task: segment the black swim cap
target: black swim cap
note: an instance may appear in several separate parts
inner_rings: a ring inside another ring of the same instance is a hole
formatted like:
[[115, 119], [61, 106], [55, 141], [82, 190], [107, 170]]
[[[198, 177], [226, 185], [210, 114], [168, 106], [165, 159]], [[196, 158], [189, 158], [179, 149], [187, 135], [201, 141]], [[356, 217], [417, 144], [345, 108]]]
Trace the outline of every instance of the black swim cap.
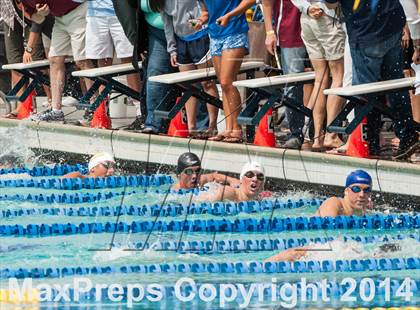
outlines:
[[383, 252], [387, 253], [389, 252], [393, 252], [400, 251], [401, 249], [401, 248], [398, 244], [394, 243], [387, 243], [380, 246], [379, 245], [379, 249]]
[[195, 154], [190, 152], [186, 152], [186, 153], [181, 154], [178, 159], [177, 169], [176, 171], [178, 175], [184, 170], [189, 167], [198, 166], [202, 167], [201, 166], [201, 161], [199, 157]]

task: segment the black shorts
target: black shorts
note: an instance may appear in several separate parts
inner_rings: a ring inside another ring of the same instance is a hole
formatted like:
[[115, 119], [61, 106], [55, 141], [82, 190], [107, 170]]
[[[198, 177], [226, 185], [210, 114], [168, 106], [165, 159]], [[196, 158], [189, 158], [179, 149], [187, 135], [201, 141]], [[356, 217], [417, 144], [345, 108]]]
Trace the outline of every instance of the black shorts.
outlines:
[[210, 41], [208, 35], [206, 35], [194, 41], [185, 41], [177, 37], [176, 36], [177, 54], [177, 63], [181, 65], [188, 65], [193, 64], [197, 65], [206, 63], [210, 58], [209, 47]]

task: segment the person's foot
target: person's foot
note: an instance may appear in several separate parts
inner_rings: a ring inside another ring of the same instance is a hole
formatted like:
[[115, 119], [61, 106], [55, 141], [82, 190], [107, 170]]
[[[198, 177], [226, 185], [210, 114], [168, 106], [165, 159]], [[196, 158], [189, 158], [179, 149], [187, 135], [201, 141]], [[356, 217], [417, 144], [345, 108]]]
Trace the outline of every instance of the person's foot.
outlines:
[[337, 148], [343, 145], [344, 143], [338, 136], [337, 134], [331, 134], [327, 133], [324, 139], [324, 141], [323, 146], [327, 148]]
[[144, 127], [143, 129], [138, 132], [140, 132], [146, 134], [158, 134], [158, 132], [157, 132], [151, 127]]
[[403, 160], [407, 159], [413, 154], [419, 150], [420, 150], [420, 143], [418, 134], [417, 133], [407, 141], [400, 141], [400, 143], [398, 149], [394, 155], [393, 158], [395, 160]]
[[288, 139], [281, 147], [283, 148], [292, 149], [300, 150], [302, 146], [302, 143], [300, 139], [292, 137], [293, 138]]
[[225, 131], [221, 133], [220, 133], [215, 136], [209, 138], [208, 140], [211, 141], [221, 141], [228, 137], [230, 137], [230, 131]]
[[57, 111], [51, 110], [47, 110], [45, 111], [31, 116], [31, 120], [38, 121], [57, 122], [63, 122], [64, 120], [64, 115], [63, 111], [59, 110]]
[[62, 102], [62, 106], [68, 107], [72, 107], [77, 105], [79, 102], [80, 101], [70, 96], [66, 96], [68, 97], [63, 97]]

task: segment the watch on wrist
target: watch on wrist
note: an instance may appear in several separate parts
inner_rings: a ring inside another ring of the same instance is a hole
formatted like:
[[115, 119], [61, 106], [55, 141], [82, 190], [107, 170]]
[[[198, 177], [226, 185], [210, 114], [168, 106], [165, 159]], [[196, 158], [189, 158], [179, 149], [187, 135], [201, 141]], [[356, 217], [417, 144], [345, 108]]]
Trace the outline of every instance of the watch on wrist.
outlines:
[[33, 52], [33, 48], [28, 46], [26, 46], [25, 49], [26, 52], [30, 54]]

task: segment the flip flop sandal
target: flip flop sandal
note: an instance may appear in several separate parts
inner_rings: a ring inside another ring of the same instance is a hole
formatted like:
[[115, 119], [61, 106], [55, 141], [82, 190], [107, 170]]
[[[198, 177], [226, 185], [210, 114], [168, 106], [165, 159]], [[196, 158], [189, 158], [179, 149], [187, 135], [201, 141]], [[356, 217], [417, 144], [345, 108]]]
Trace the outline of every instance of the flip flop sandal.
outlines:
[[242, 143], [244, 142], [242, 138], [240, 137], [225, 137], [223, 140], [223, 142], [232, 143]]
[[2, 116], [2, 118], [13, 119], [17, 119], [18, 115], [18, 114], [14, 112], [9, 112], [11, 113], [8, 113]]
[[213, 137], [216, 137], [218, 133], [217, 130], [206, 130], [204, 131], [199, 134], [199, 138], [202, 139], [206, 140]]
[[208, 138], [209, 141], [225, 141], [223, 140], [227, 138], [227, 137], [221, 134], [218, 134], [218, 135], [211, 137]]

